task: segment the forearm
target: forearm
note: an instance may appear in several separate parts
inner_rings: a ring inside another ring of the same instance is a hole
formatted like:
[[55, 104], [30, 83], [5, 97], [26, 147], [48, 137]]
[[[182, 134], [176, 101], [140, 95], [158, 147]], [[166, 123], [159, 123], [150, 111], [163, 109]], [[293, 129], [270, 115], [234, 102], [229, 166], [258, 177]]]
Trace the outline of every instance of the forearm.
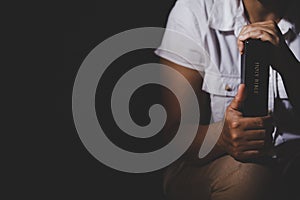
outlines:
[[[185, 153], [183, 157], [200, 165], [205, 164], [227, 153], [221, 148], [221, 147], [219, 143], [219, 137], [221, 133], [223, 126], [223, 122], [218, 122], [208, 125], [198, 125], [198, 129], [197, 134], [192, 144], [188, 150]], [[199, 153], [200, 149], [202, 146], [205, 139], [210, 142], [209, 143], [209, 144], [203, 148], [210, 148], [212, 147], [211, 151], [205, 156], [203, 158], [199, 158]], [[195, 128], [191, 126], [196, 126], [194, 125], [189, 125], [192, 130], [196, 129]]]
[[[212, 161], [226, 153], [220, 144], [220, 136], [223, 129], [223, 122], [218, 122], [213, 124], [205, 125], [200, 125], [198, 131], [197, 135], [193, 143], [188, 151], [187, 150], [186, 156], [190, 159], [194, 161], [199, 164], [205, 164]], [[200, 148], [206, 152], [206, 151], [210, 150], [207, 155], [201, 155], [201, 158], [199, 155]], [[208, 149], [203, 149], [206, 148]]]

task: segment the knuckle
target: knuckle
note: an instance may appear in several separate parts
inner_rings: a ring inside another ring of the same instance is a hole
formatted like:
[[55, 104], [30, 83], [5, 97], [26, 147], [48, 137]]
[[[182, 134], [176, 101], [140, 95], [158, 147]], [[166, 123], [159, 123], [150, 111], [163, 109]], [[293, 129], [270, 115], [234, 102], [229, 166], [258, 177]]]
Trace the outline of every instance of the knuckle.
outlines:
[[242, 159], [242, 154], [240, 152], [236, 151], [233, 153], [234, 158], [238, 159], [238, 160]]
[[233, 148], [237, 150], [240, 146], [239, 143], [235, 142], [232, 143]]
[[247, 30], [250, 31], [252, 30], [255, 25], [251, 24], [250, 24], [248, 25], [247, 26]]
[[232, 120], [235, 116], [236, 115], [236, 111], [230, 107], [228, 107], [226, 111], [226, 117], [228, 121], [232, 121]]
[[[233, 129], [235, 129], [239, 127], [240, 125], [241, 124], [237, 121], [233, 121], [230, 123], [230, 127]], [[235, 133], [234, 135], [236, 135]]]
[[237, 141], [239, 139], [239, 135], [236, 133], [232, 133], [231, 136], [232, 141]]
[[249, 25], [247, 25], [242, 28], [242, 32], [246, 31], [248, 29]]
[[272, 27], [276, 25], [277, 24], [275, 20], [269, 20], [265, 23], [270, 24], [271, 27], [272, 25]]
[[250, 37], [252, 33], [251, 29], [249, 28], [248, 32], [245, 33], [246, 38], [247, 37]]
[[257, 122], [255, 122], [258, 127], [264, 127], [264, 121], [260, 118], [255, 121]]
[[258, 34], [261, 35], [265, 34], [264, 33], [264, 31], [260, 30], [258, 30]]

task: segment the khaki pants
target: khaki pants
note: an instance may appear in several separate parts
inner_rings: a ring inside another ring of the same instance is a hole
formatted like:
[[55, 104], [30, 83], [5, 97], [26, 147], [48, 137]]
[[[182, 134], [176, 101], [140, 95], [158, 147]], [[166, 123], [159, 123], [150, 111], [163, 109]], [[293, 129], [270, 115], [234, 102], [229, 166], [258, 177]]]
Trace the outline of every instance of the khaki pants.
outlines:
[[195, 164], [184, 161], [179, 161], [170, 166], [165, 173], [164, 182], [164, 187], [167, 199], [176, 200], [254, 200], [265, 199], [263, 200], [274, 199], [269, 194], [275, 194], [276, 190], [272, 183], [274, 183], [274, 170], [266, 165], [251, 163], [244, 163], [237, 161], [230, 156], [226, 155], [226, 156], [221, 157], [206, 165], [202, 166], [198, 166]]

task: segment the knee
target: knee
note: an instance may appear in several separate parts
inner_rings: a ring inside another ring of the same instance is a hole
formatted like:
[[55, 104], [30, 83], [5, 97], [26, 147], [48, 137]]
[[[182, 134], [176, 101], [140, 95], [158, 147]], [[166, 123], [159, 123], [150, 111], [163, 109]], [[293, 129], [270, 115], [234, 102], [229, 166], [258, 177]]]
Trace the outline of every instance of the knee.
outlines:
[[[242, 200], [251, 199], [268, 199], [269, 195], [271, 195], [272, 183], [274, 182], [274, 178], [272, 169], [266, 166], [258, 164], [252, 163], [243, 163], [235, 160], [231, 162], [236, 166], [230, 171], [222, 174], [222, 172], [220, 174], [214, 181], [212, 185], [211, 199], [217, 200], [218, 199], [244, 199]], [[222, 169], [220, 167], [220, 172]]]

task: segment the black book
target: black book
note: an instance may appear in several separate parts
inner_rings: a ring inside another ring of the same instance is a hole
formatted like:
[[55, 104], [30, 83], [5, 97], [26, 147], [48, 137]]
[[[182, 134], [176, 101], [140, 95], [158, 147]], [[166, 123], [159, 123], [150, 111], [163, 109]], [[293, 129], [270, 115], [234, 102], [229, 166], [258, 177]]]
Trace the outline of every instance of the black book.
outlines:
[[266, 116], [268, 113], [268, 100], [269, 78], [269, 53], [270, 43], [259, 40], [249, 39], [244, 42], [244, 52], [242, 56], [241, 69], [241, 82], [246, 85], [247, 96], [244, 102], [242, 110], [243, 116], [248, 117]]

